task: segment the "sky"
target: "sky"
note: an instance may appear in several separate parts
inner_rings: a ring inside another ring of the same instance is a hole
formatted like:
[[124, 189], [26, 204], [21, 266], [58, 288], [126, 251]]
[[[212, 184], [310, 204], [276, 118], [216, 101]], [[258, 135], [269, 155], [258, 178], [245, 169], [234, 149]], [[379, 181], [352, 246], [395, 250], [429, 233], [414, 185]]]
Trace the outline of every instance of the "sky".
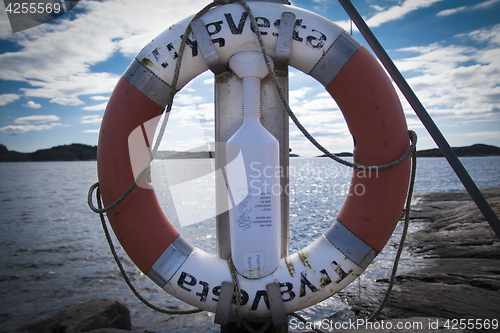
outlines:
[[[4, 6], [0, 4], [0, 142], [10, 150], [28, 152], [71, 143], [97, 144], [100, 123], [109, 97], [115, 85], [134, 57], [150, 40], [173, 24], [203, 8], [210, 0], [173, 1], [169, 0], [81, 0], [73, 10], [48, 23], [16, 33], [12, 32]], [[452, 146], [464, 146], [480, 143], [500, 146], [500, 0], [352, 0], [353, 4], [364, 18]], [[214, 139], [213, 74], [208, 71], [193, 80], [176, 95], [164, 138], [159, 150], [188, 150]], [[302, 123], [317, 140], [334, 153], [353, 150], [353, 142], [338, 107], [325, 91], [324, 87], [308, 76], [291, 67], [289, 82], [290, 105]], [[292, 0], [292, 5], [318, 13], [351, 32], [351, 25], [348, 17], [337, 0]], [[415, 130], [419, 136], [418, 150], [437, 147], [403, 96], [399, 93], [409, 128]], [[301, 156], [321, 155], [290, 122], [290, 148]], [[369, 46], [353, 25], [353, 35], [360, 43]]]

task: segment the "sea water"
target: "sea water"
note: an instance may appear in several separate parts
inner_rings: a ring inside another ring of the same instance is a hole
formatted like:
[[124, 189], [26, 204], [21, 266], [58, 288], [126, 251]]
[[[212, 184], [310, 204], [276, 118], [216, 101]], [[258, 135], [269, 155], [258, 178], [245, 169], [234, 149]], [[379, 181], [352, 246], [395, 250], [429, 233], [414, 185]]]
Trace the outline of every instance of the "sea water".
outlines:
[[[213, 324], [213, 314], [207, 313], [168, 320], [169, 316], [156, 313], [143, 305], [133, 295], [123, 281], [110, 253], [98, 216], [89, 210], [86, 202], [88, 189], [96, 180], [96, 162], [30, 162], [26, 163], [0, 163], [0, 331], [11, 330], [53, 315], [65, 307], [95, 298], [117, 299], [129, 307], [134, 328], [159, 332], [219, 332], [220, 328]], [[291, 158], [290, 163], [290, 254], [298, 251], [322, 234], [335, 219], [347, 194], [352, 171], [325, 158]], [[214, 200], [201, 200], [204, 212], [194, 211], [200, 221], [183, 227], [179, 219], [182, 202], [172, 196], [167, 187], [158, 186], [157, 196], [164, 209], [183, 236], [192, 244], [215, 255], [215, 219], [209, 216]], [[415, 192], [462, 190], [462, 186], [444, 158], [419, 158]], [[127, 257], [113, 236], [118, 253], [130, 278], [146, 299], [159, 306], [189, 308], [159, 288], [138, 270]], [[480, 188], [500, 185], [500, 157], [469, 157], [461, 159]], [[389, 276], [395, 248], [389, 244], [361, 277], [361, 282], [355, 281], [349, 288], [359, 288], [359, 283], [370, 284], [376, 279]], [[348, 306], [342, 298], [335, 296], [300, 313], [313, 320], [320, 320]], [[197, 160], [171, 160], [159, 162], [169, 165], [170, 172], [185, 173], [197, 168], [197, 164], [208, 162]], [[206, 190], [211, 184], [211, 177], [205, 177], [197, 184]], [[397, 242], [402, 226], [397, 227], [393, 242]]]

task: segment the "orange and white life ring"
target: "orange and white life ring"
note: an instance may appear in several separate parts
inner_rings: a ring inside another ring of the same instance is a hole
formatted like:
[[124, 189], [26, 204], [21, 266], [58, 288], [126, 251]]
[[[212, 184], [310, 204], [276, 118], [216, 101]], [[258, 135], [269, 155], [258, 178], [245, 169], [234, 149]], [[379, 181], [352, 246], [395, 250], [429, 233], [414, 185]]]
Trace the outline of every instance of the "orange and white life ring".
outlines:
[[[283, 11], [292, 11], [296, 16], [289, 64], [319, 81], [337, 102], [355, 139], [354, 158], [356, 163], [364, 165], [383, 165], [396, 160], [409, 149], [409, 140], [405, 117], [397, 95], [388, 77], [371, 53], [337, 25], [322, 17], [299, 8], [283, 4], [250, 2], [251, 7], [270, 56], [274, 57], [279, 21]], [[354, 170], [350, 193], [333, 225], [313, 243], [296, 253], [282, 259], [274, 273], [260, 279], [239, 278], [242, 296], [241, 317], [271, 317], [265, 285], [275, 282], [279, 283], [286, 314], [314, 305], [338, 292], [359, 276], [386, 244], [398, 221], [404, 205], [410, 176], [410, 160], [406, 161], [396, 167], [368, 176], [364, 170]], [[135, 180], [129, 150], [143, 151], [146, 162], [151, 140], [145, 133], [139, 140], [131, 140], [131, 133], [138, 128], [147, 133], [151, 132], [147, 127], [156, 125], [156, 118], [163, 113], [172, 80], [180, 40], [190, 19], [188, 18], [167, 29], [145, 47], [135, 58], [116, 86], [108, 103], [101, 125], [98, 148], [98, 177], [104, 205], [109, 205], [119, 198]], [[170, 223], [159, 204], [152, 186], [144, 178], [141, 184], [119, 205], [106, 214], [119, 241], [133, 262], [158, 285], [177, 298], [200, 309], [215, 312], [222, 282], [232, 280], [227, 262], [190, 245]], [[233, 54], [245, 51], [260, 51], [261, 47], [251, 29], [246, 12], [236, 3], [213, 8], [202, 17], [220, 59], [226, 65]], [[190, 36], [181, 67], [178, 88], [208, 69], [194, 38]], [[362, 195], [358, 195], [360, 186], [364, 188]]]

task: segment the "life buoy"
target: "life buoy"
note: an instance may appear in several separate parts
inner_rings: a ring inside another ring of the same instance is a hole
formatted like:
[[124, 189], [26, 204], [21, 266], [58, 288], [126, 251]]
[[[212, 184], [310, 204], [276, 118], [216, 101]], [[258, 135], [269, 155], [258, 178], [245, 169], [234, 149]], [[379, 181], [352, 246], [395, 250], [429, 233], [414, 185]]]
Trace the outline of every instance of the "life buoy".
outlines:
[[[336, 101], [342, 111], [350, 131], [355, 139], [354, 162], [365, 165], [383, 165], [398, 159], [409, 149], [408, 131], [400, 102], [390, 80], [371, 53], [337, 25], [318, 15], [289, 5], [249, 2], [270, 56], [274, 56], [280, 17], [283, 11], [295, 12], [296, 18], [289, 64], [319, 81]], [[395, 167], [368, 175], [362, 170], [354, 170], [349, 194], [336, 220], [328, 230], [309, 246], [280, 261], [278, 268], [271, 274], [260, 279], [239, 278], [242, 300], [240, 311], [241, 317], [270, 317], [266, 285], [275, 282], [279, 283], [285, 311], [289, 313], [314, 305], [341, 290], [359, 276], [386, 244], [398, 221], [404, 205], [410, 176], [410, 164], [408, 160]], [[148, 133], [164, 110], [172, 79], [180, 40], [190, 19], [188, 18], [167, 29], [151, 42], [137, 55], [116, 86], [109, 100], [101, 125], [98, 148], [98, 177], [104, 204], [109, 205], [119, 198], [135, 180], [129, 150], [143, 151], [146, 162], [151, 138], [144, 134], [136, 141], [130, 133]], [[215, 312], [222, 282], [232, 280], [227, 261], [206, 253], [188, 243], [171, 224], [161, 208], [151, 185], [145, 180], [119, 205], [106, 214], [118, 239], [129, 256], [140, 270], [166, 291], [181, 300], [203, 310]], [[260, 51], [261, 47], [251, 29], [246, 11], [238, 4], [228, 4], [211, 9], [202, 18], [222, 62], [227, 64], [233, 54], [244, 51]], [[178, 90], [195, 77], [208, 69], [194, 39], [190, 35], [180, 71]]]

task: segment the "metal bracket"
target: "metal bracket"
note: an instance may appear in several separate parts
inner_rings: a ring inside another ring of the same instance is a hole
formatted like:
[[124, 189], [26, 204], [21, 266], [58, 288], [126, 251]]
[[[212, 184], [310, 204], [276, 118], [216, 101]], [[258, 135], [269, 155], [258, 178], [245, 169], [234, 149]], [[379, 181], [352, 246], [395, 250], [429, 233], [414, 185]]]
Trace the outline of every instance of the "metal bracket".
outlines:
[[271, 313], [274, 326], [283, 326], [288, 324], [288, 318], [286, 314], [282, 298], [280, 287], [278, 283], [271, 283], [266, 285], [266, 289], [268, 296]]
[[275, 63], [275, 70], [281, 73], [281, 75], [286, 75], [288, 72], [288, 68], [291, 45], [292, 41], [296, 18], [295, 14], [292, 12], [286, 12], [286, 11], [282, 13], [279, 29], [276, 48]]
[[221, 285], [220, 293], [219, 298], [217, 305], [215, 314], [214, 323], [224, 326], [228, 325], [231, 306], [233, 298], [234, 292], [234, 285], [230, 282], [224, 281]]
[[[230, 312], [234, 294], [234, 283], [225, 281], [222, 282], [218, 301], [215, 314], [214, 323], [223, 326], [227, 326], [230, 321]], [[288, 324], [288, 318], [286, 314], [282, 298], [280, 287], [279, 283], [269, 283], [266, 287], [273, 323], [274, 326], [284, 326]]]
[[227, 71], [226, 67], [221, 62], [206, 28], [206, 27], [202, 19], [199, 19], [192, 22], [190, 26], [195, 37], [204, 59], [207, 65], [212, 72], [216, 75], [222, 74]]

